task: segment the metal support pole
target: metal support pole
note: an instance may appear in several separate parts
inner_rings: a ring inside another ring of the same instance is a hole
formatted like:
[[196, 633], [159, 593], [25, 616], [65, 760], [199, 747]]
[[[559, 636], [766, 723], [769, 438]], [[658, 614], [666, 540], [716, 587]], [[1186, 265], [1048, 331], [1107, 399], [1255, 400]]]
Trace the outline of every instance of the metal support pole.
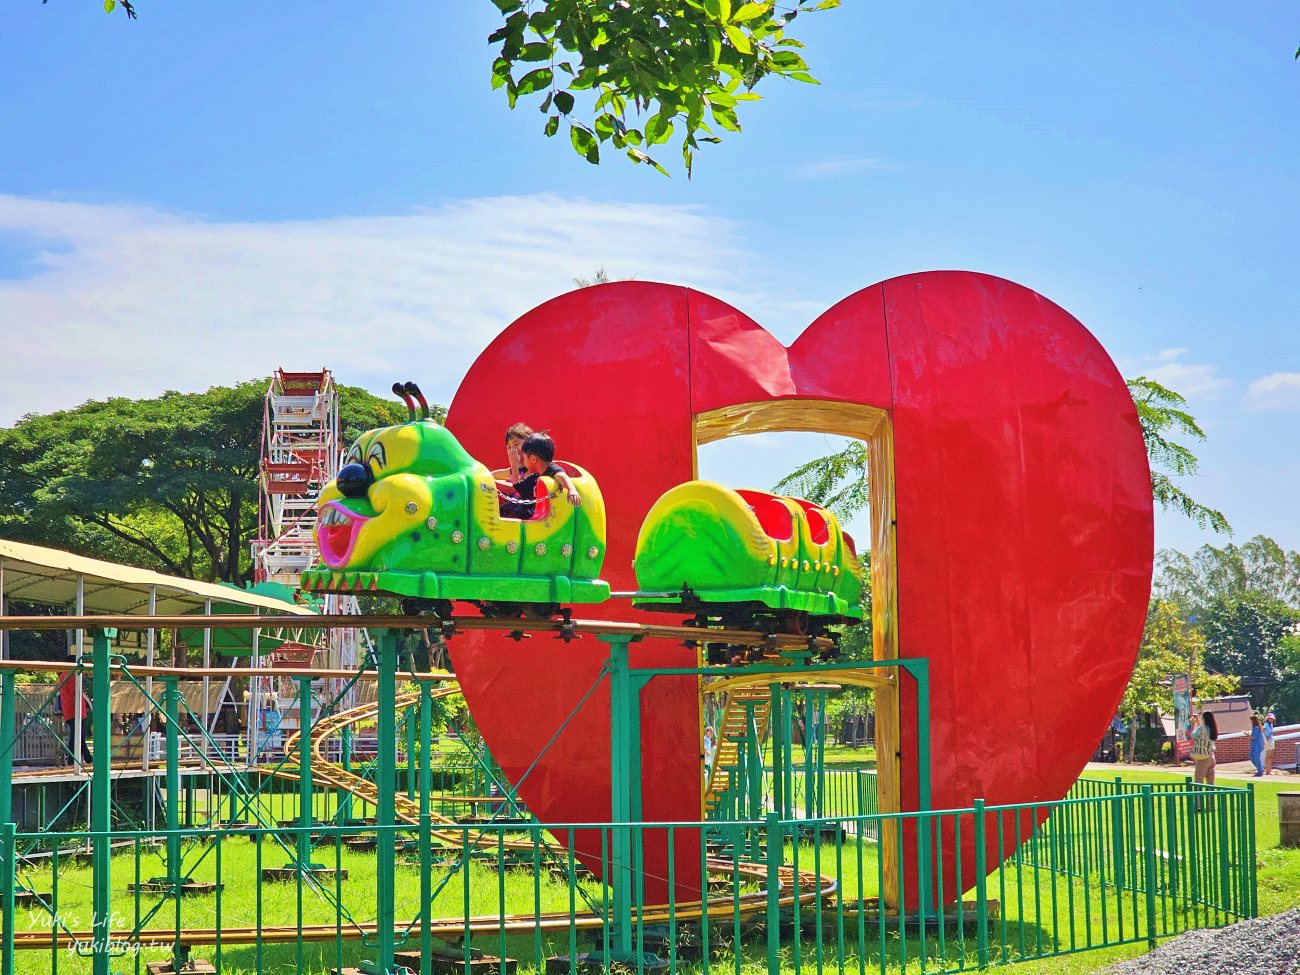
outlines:
[[396, 911], [395, 904], [395, 821], [396, 751], [395, 690], [397, 663], [397, 633], [391, 630], [383, 630], [379, 637], [378, 653], [377, 720], [377, 883], [376, 898], [377, 952], [376, 975], [391, 975], [394, 965]]
[[246, 766], [250, 767], [258, 762], [259, 743], [258, 727], [260, 716], [260, 679], [258, 675], [260, 666], [260, 628], [255, 628], [253, 632], [248, 691], [248, 699], [246, 709]]
[[416, 724], [415, 717], [408, 708], [405, 717], [406, 777], [406, 791], [408, 799], [416, 797], [418, 790], [418, 783], [415, 759]]
[[3, 885], [0, 889], [0, 913], [3, 919], [3, 944], [0, 953], [0, 971], [6, 974], [14, 971], [16, 852], [15, 827], [12, 814], [12, 779], [13, 753], [16, 746], [15, 733], [15, 671], [5, 670], [0, 677], [0, 863], [4, 871]]
[[815, 699], [814, 723], [817, 747], [816, 756], [816, 777], [819, 784], [815, 816], [821, 819], [825, 814], [825, 754], [826, 732], [826, 704], [828, 691], [822, 690], [817, 692]]
[[[929, 812], [932, 807], [931, 778], [930, 695], [928, 660], [924, 658], [912, 658], [904, 664], [916, 681], [916, 710], [918, 811]], [[930, 819], [917, 819], [918, 909], [920, 919], [927, 919], [932, 898], [932, 880], [930, 864]]]
[[821, 784], [814, 771], [814, 753], [812, 742], [814, 731], [814, 720], [812, 700], [813, 692], [805, 689], [800, 694], [802, 712], [804, 720], [803, 748], [804, 792], [804, 818], [812, 818], [816, 816], [816, 811]]
[[[152, 708], [147, 706], [143, 725], [140, 729], [142, 744], [142, 770], [146, 771], [150, 770], [150, 747], [152, 720]], [[156, 629], [152, 627], [146, 633], [146, 666], [153, 667], [156, 645]], [[150, 586], [147, 613], [151, 618], [156, 612], [156, 586]], [[146, 701], [154, 700], [152, 675], [147, 674], [145, 678], [145, 691]]]
[[172, 885], [176, 896], [180, 896], [181, 872], [181, 842], [178, 832], [180, 828], [179, 819], [180, 784], [179, 749], [180, 730], [179, 721], [179, 704], [181, 697], [178, 678], [168, 676], [164, 681], [164, 692], [166, 756], [166, 827], [168, 834], [166, 841], [167, 859], [165, 881]]
[[[205, 672], [202, 678], [203, 706], [203, 715], [202, 726], [209, 734], [212, 730], [209, 711], [210, 707], [209, 698], [210, 678], [206, 671], [211, 665], [211, 649], [212, 629], [204, 626], [203, 633], [203, 666]], [[204, 611], [207, 616], [212, 616], [212, 599], [205, 599]]]
[[1144, 853], [1144, 870], [1147, 941], [1149, 948], [1154, 949], [1157, 943], [1157, 901], [1156, 896], [1157, 870], [1155, 844], [1155, 820], [1153, 790], [1150, 784], [1141, 785], [1142, 822]]
[[784, 689], [779, 683], [770, 685], [769, 720], [770, 737], [772, 744], [772, 784], [773, 808], [780, 819], [789, 818], [786, 807], [788, 799], [786, 789], [784, 757]]
[[609, 660], [611, 721], [611, 821], [614, 825], [611, 848], [611, 877], [613, 896], [611, 959], [621, 962], [634, 958], [632, 914], [639, 909], [630, 824], [639, 818], [641, 805], [640, 723], [639, 718], [640, 684], [633, 681], [629, 661], [629, 637], [621, 635], [602, 635], [599, 639], [610, 646]]
[[[755, 701], [746, 701], [745, 706], [746, 783], [747, 801], [743, 807], [745, 818], [757, 824], [764, 816], [763, 800], [763, 778], [762, 745], [758, 732], [757, 706]], [[758, 829], [754, 827], [749, 829], [751, 858], [756, 859], [760, 856], [762, 838]]]
[[985, 800], [976, 798], [973, 802], [974, 816], [974, 838], [977, 929], [977, 953], [979, 968], [987, 968], [989, 961], [988, 916], [986, 844]]
[[[74, 674], [76, 707], [74, 718], [74, 745], [72, 759], [73, 766], [80, 773], [83, 767], [85, 732], [82, 711], [85, 691], [83, 676], [79, 668]], [[75, 601], [75, 610], [78, 616], [84, 616], [84, 575], [78, 574]], [[78, 628], [75, 632], [74, 652], [77, 663], [81, 662], [84, 637], [84, 630]]]
[[[345, 773], [350, 774], [352, 766], [352, 725], [345, 725], [342, 729], [340, 734], [341, 764]], [[337, 818], [340, 825], [351, 825], [353, 821], [352, 810], [352, 793], [345, 789], [339, 789], [339, 809]]]
[[[299, 818], [296, 851], [296, 868], [301, 872], [307, 872], [316, 867], [311, 861], [311, 831], [314, 821], [312, 804], [313, 796], [313, 784], [311, 764], [311, 678], [307, 676], [298, 676], [299, 739]], [[285, 866], [294, 868], [294, 863]]]
[[[432, 782], [431, 751], [433, 702], [431, 684], [426, 680], [420, 682], [419, 727], [419, 833], [418, 840], [421, 869], [421, 897], [420, 908], [421, 926], [420, 945], [420, 972], [432, 972], [432, 915], [431, 836], [431, 802]], [[408, 751], [408, 765], [415, 757]]]
[[110, 951], [112, 909], [110, 872], [111, 866], [111, 729], [110, 642], [117, 634], [117, 630], [105, 628], [95, 631], [93, 638], [93, 695], [92, 718], [94, 744], [92, 753], [93, 771], [91, 789], [92, 871], [92, 975], [110, 975], [111, 956]]
[[[6, 669], [0, 676], [0, 824], [12, 822], [12, 801], [13, 789], [12, 776], [14, 751], [16, 747], [15, 709], [16, 705], [16, 671]], [[5, 851], [4, 856], [10, 857], [9, 851]]]
[[[780, 975], [781, 969], [780, 944], [780, 889], [779, 872], [782, 866], [784, 842], [780, 813], [770, 812], [765, 816], [767, 853], [766, 890], [767, 900], [766, 923], [767, 965], [768, 975]], [[707, 924], [707, 917], [702, 923]]]

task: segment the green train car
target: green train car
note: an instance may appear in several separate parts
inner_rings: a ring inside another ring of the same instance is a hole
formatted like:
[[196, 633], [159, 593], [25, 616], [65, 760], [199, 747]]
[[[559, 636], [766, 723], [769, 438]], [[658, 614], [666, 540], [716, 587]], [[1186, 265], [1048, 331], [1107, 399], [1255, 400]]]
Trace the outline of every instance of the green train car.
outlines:
[[640, 594], [635, 604], [648, 609], [686, 608], [729, 625], [778, 625], [785, 632], [817, 632], [829, 624], [861, 621], [861, 569], [851, 537], [844, 532], [834, 514], [807, 501], [750, 490], [736, 490], [708, 481], [691, 481], [670, 489], [654, 505], [643, 523], [636, 546], [635, 569]]

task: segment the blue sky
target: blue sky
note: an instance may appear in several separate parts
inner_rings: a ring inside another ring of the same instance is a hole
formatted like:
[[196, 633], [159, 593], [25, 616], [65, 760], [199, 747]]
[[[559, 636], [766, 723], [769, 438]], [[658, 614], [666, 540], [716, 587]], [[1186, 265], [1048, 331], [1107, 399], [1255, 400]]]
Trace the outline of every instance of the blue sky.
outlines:
[[[139, 0], [140, 21], [104, 15], [96, 2], [19, 0], [8, 5], [0, 40], [0, 333], [0, 422], [110, 394], [143, 395], [237, 381], [281, 366], [330, 366], [341, 380], [383, 391], [396, 373], [412, 374], [445, 402], [476, 352], [513, 318], [595, 270], [695, 285], [738, 304], [787, 342], [826, 305], [885, 276], [933, 268], [968, 268], [1009, 277], [1060, 303], [1093, 330], [1127, 375], [1149, 374], [1184, 392], [1210, 435], [1192, 493], [1227, 513], [1241, 540], [1260, 532], [1300, 550], [1300, 253], [1299, 17], [1294, 5], [943, 3], [875, 5], [857, 0], [796, 22], [819, 87], [768, 81], [741, 117], [746, 131], [704, 151], [691, 181], [612, 161], [595, 168], [540, 132], [543, 117], [530, 108], [511, 112], [487, 83], [495, 8], [486, 0], [303, 5]], [[705, 474], [762, 486], [825, 444], [821, 437], [765, 437], [708, 446], [701, 454]], [[1188, 550], [1208, 539], [1189, 522], [1162, 515], [1156, 542]]]

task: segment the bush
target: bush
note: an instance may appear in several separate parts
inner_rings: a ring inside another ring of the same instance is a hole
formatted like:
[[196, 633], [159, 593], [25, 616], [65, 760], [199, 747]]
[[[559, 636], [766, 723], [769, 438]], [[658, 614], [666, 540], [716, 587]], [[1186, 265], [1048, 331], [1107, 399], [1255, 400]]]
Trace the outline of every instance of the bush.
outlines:
[[1149, 728], [1141, 728], [1137, 730], [1135, 745], [1135, 753], [1131, 760], [1137, 762], [1154, 762], [1159, 760], [1165, 748], [1166, 738], [1163, 729]]

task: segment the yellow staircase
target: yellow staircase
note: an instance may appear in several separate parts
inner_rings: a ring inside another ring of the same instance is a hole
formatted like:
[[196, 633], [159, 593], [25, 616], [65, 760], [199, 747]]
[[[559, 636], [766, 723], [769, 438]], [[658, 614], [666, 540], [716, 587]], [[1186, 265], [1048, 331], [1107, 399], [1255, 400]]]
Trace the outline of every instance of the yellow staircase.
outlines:
[[771, 692], [768, 686], [739, 687], [727, 694], [721, 720], [717, 729], [717, 745], [704, 796], [706, 813], [715, 813], [724, 795], [732, 786], [732, 769], [738, 762], [739, 749], [746, 736], [747, 705], [752, 705], [757, 737], [760, 744], [766, 739], [770, 717]]

